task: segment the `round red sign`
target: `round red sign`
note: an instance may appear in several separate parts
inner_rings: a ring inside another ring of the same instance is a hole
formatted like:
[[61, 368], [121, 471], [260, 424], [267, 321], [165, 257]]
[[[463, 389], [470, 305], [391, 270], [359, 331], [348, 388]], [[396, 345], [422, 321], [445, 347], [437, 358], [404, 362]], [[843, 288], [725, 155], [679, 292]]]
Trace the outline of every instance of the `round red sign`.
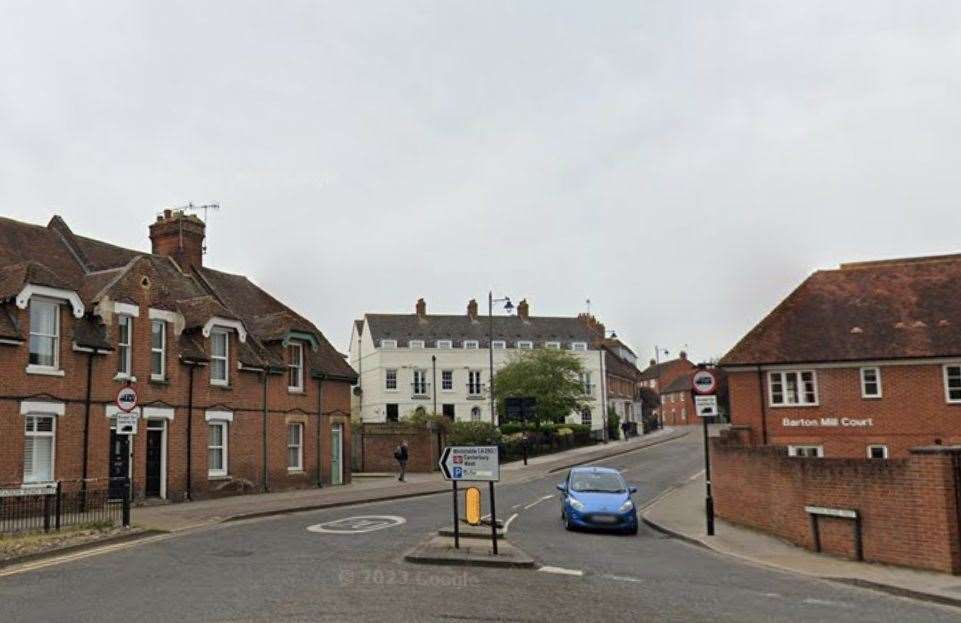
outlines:
[[131, 412], [137, 407], [138, 397], [136, 392], [133, 388], [128, 386], [129, 387], [123, 387], [118, 393], [116, 401], [117, 406], [124, 412]]
[[707, 395], [712, 394], [715, 392], [717, 384], [716, 379], [713, 373], [707, 370], [700, 370], [694, 374], [692, 382], [694, 392], [701, 395]]

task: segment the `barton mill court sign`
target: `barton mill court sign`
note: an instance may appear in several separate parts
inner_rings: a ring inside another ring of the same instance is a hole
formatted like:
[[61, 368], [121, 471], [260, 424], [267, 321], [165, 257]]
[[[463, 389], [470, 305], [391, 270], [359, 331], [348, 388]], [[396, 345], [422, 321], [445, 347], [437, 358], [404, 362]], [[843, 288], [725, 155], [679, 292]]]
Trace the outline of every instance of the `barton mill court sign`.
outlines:
[[847, 418], [849, 417], [837, 418], [799, 419], [785, 418], [782, 419], [782, 426], [787, 427], [873, 427], [873, 418]]

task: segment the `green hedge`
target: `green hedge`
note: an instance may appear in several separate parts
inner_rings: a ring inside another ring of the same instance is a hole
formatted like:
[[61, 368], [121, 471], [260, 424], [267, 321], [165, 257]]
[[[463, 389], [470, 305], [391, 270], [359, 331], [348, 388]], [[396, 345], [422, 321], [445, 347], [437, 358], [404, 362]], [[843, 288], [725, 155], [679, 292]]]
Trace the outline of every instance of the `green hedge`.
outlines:
[[495, 445], [500, 442], [501, 436], [501, 432], [492, 424], [485, 422], [452, 422], [448, 431], [447, 443], [450, 445]]

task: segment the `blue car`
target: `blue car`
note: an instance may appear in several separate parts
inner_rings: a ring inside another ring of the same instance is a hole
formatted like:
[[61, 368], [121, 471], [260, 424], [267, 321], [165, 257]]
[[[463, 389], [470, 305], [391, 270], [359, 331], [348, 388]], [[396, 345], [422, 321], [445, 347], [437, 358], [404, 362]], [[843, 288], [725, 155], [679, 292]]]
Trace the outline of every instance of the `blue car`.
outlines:
[[638, 530], [638, 521], [636, 509], [630, 496], [638, 489], [626, 484], [622, 476], [617, 470], [603, 467], [578, 467], [570, 470], [565, 481], [556, 486], [562, 494], [562, 511], [561, 516], [565, 527], [569, 530], [580, 528], [601, 529], [637, 534]]

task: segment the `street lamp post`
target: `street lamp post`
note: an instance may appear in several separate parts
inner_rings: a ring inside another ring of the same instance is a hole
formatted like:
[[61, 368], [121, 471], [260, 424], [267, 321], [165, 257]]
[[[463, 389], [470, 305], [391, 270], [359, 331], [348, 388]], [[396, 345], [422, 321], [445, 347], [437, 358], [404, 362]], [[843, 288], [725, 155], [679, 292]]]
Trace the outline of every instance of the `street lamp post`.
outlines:
[[509, 297], [494, 299], [492, 291], [489, 291], [489, 340], [488, 344], [489, 350], [489, 380], [490, 410], [491, 424], [496, 426], [495, 413], [494, 380], [493, 345], [493, 339], [494, 335], [493, 326], [493, 303], [505, 302], [504, 309], [509, 313], [514, 309]]

